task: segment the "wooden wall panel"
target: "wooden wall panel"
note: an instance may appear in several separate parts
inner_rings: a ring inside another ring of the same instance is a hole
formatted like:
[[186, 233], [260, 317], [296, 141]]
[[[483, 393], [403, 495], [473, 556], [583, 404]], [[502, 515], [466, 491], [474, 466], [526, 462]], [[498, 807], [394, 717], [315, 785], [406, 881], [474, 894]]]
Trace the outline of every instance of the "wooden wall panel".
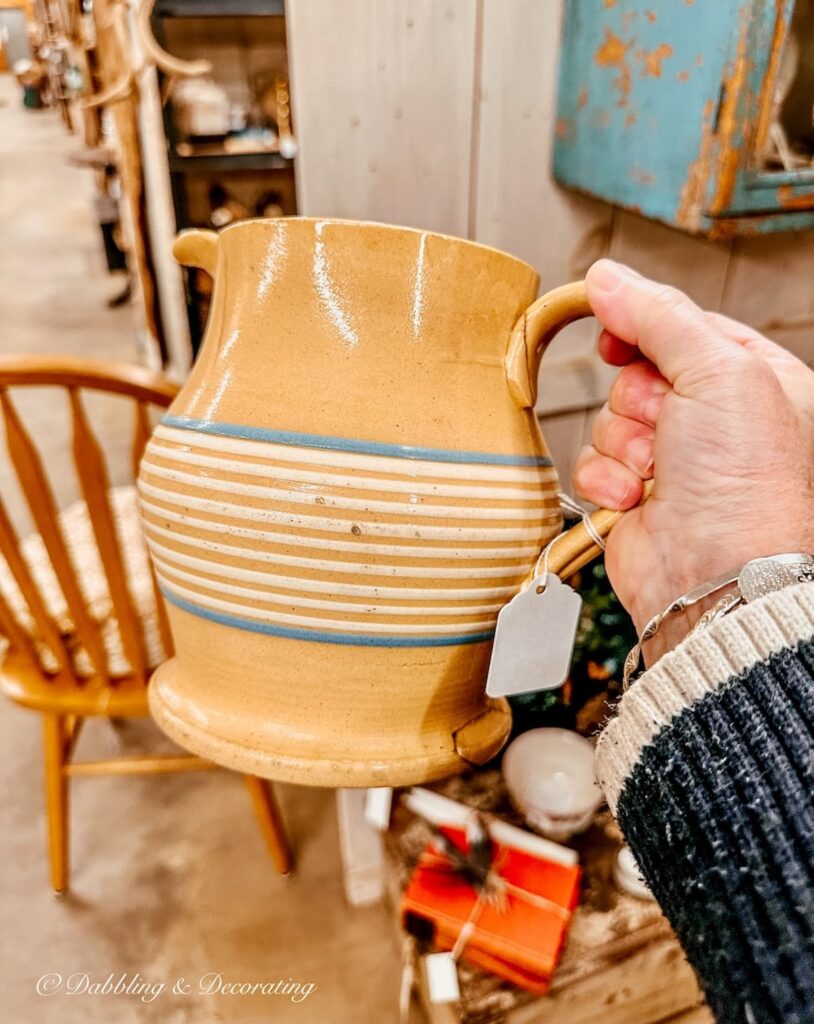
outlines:
[[[814, 364], [814, 279], [809, 271], [814, 253], [814, 233], [779, 235], [711, 243], [557, 187], [550, 175], [551, 143], [556, 131], [556, 88], [562, 0], [288, 0], [287, 9], [295, 127], [302, 147], [297, 169], [301, 213], [386, 220], [467, 236], [519, 255], [539, 269], [542, 291], [583, 275], [592, 261], [606, 254], [683, 289], [705, 308], [720, 310], [754, 325]], [[596, 325], [588, 321], [566, 328], [543, 359], [538, 406], [541, 415], [564, 414], [602, 404], [614, 372], [595, 357]]]
[[[607, 205], [564, 191], [554, 184], [549, 171], [555, 123], [556, 77], [562, 3], [533, 0], [484, 0], [474, 207], [474, 238], [512, 252], [534, 265], [540, 271], [542, 292], [583, 275], [593, 261], [606, 253], [612, 224], [612, 210]], [[596, 327], [592, 321], [571, 326], [553, 343], [543, 362], [538, 407], [542, 413], [587, 404], [605, 392], [609, 375], [593, 357]]]
[[560, 3], [534, 0], [484, 0], [474, 235], [478, 240], [511, 251], [539, 268], [543, 291], [583, 274], [592, 261], [604, 253], [610, 232], [611, 210], [607, 205], [557, 188], [549, 173], [555, 121], [556, 73], [560, 26]]
[[588, 414], [584, 411], [551, 415], [541, 417], [541, 428], [559, 475], [560, 489], [573, 496], [572, 475], [577, 456], [584, 441]]
[[662, 224], [625, 211], [617, 211], [608, 256], [629, 265], [641, 273], [674, 284], [688, 293], [695, 302], [707, 309], [717, 310], [721, 304], [730, 258], [731, 243], [727, 241], [712, 241], [692, 236]]
[[335, 216], [395, 222], [460, 235], [467, 235], [469, 203], [478, 0], [290, 0], [286, 3], [294, 123], [300, 146], [297, 187], [300, 212], [308, 215]]
[[814, 231], [796, 234], [781, 234], [737, 240], [733, 243], [732, 261], [721, 303], [721, 312], [744, 321], [791, 350], [810, 365], [814, 364]]

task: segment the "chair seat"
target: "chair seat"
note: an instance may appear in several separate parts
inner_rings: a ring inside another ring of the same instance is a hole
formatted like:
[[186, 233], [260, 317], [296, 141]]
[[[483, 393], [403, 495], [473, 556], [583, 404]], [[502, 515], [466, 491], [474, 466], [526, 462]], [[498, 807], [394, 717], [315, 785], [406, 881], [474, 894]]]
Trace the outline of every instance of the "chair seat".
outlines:
[[106, 716], [114, 718], [146, 717], [150, 714], [147, 702], [147, 690], [143, 682], [131, 675], [108, 682], [92, 678], [80, 680], [46, 675], [31, 664], [26, 658], [9, 653], [0, 665], [0, 692], [18, 704], [37, 711], [85, 716]]
[[[39, 591], [72, 656], [76, 679], [58, 673], [58, 666], [50, 649], [41, 641], [26, 604], [5, 562], [0, 558], [0, 589], [16, 616], [32, 636], [41, 664], [36, 667], [26, 658], [0, 648], [0, 691], [19, 704], [42, 711], [59, 710], [70, 714], [133, 717], [148, 715], [145, 684], [132, 674], [132, 668], [125, 655], [102, 564], [100, 560], [86, 503], [80, 500], [60, 513], [59, 522], [80, 586], [93, 619], [97, 622], [107, 657], [111, 683], [97, 678], [85, 649], [79, 643], [71, 616], [41, 537], [33, 533], [19, 545]], [[110, 503], [115, 519], [129, 587], [145, 643], [147, 664], [150, 671], [167, 658], [161, 640], [155, 596], [139, 514], [135, 486], [111, 488]]]

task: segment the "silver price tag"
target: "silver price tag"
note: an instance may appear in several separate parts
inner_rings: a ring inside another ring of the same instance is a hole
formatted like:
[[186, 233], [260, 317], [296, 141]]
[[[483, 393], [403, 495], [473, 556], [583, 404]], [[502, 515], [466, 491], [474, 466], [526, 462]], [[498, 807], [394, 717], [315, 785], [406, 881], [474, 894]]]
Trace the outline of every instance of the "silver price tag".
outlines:
[[507, 696], [557, 688], [567, 681], [582, 604], [581, 596], [552, 573], [534, 578], [528, 588], [515, 596], [499, 613], [486, 688], [486, 694], [492, 697]]

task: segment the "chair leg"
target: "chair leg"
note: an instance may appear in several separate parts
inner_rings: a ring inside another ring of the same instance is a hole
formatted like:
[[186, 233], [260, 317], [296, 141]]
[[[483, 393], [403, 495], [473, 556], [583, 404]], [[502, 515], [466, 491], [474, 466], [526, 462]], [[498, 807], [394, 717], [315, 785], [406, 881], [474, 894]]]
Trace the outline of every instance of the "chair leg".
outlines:
[[44, 714], [44, 772], [51, 884], [57, 893], [65, 892], [68, 884], [69, 857], [68, 824], [68, 779], [64, 770], [65, 760], [65, 739], [64, 716], [53, 714]]
[[253, 801], [254, 809], [273, 861], [279, 873], [288, 874], [292, 867], [292, 859], [281, 815], [271, 783], [266, 780], [250, 775], [244, 775], [244, 780]]

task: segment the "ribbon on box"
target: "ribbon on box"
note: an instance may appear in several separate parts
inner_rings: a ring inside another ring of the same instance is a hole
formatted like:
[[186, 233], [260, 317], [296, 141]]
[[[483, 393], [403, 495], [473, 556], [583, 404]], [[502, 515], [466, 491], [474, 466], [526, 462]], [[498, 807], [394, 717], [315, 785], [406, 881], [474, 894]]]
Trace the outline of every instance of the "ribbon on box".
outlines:
[[[476, 887], [478, 894], [469, 917], [462, 926], [451, 953], [454, 960], [459, 959], [476, 928], [478, 917], [485, 906], [490, 905], [503, 914], [508, 910], [508, 897], [513, 896], [535, 907], [549, 911], [560, 917], [566, 925], [570, 922], [572, 911], [553, 900], [519, 886], [502, 877], [500, 873], [505, 859], [505, 852], [488, 870], [480, 888]], [[424, 853], [418, 862], [426, 867], [455, 868], [453, 860], [447, 857]], [[452, 846], [447, 839], [443, 837], [444, 841]]]
[[[501, 913], [509, 912], [511, 897], [559, 917], [566, 928], [573, 914], [571, 909], [549, 898], [510, 881], [502, 873], [509, 852], [492, 839], [487, 816], [475, 813], [469, 820], [465, 832], [468, 849], [462, 850], [433, 823], [429, 822], [434, 834], [433, 841], [439, 852], [425, 851], [419, 859], [417, 867], [451, 873], [465, 879], [476, 892], [475, 902], [460, 929], [450, 952], [431, 954], [426, 961], [431, 1000], [441, 1002], [457, 1001], [458, 996], [456, 966], [477, 928], [478, 919], [487, 905]], [[413, 943], [406, 947], [401, 1002], [402, 1020], [405, 1016], [413, 977], [417, 945]], [[495, 858], [493, 851], [494, 845], [500, 850]], [[433, 993], [434, 983], [439, 991]]]

